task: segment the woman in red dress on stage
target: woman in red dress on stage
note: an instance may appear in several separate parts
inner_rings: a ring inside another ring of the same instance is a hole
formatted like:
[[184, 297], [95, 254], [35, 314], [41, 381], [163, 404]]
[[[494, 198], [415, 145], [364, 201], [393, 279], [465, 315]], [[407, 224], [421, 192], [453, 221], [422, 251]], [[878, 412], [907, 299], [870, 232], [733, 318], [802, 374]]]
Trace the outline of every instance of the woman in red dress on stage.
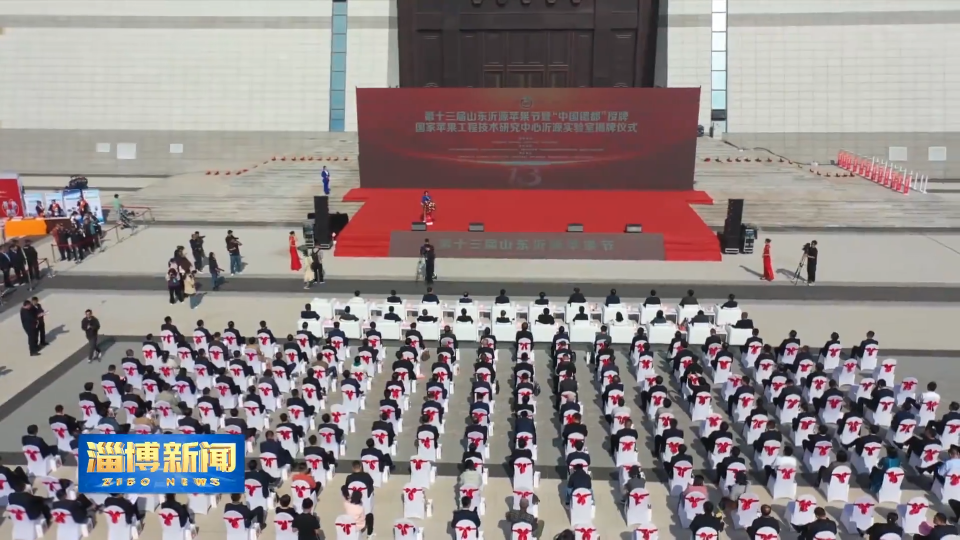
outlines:
[[292, 271], [302, 271], [302, 266], [301, 259], [299, 251], [297, 247], [297, 241], [295, 232], [291, 231], [289, 237], [289, 246], [291, 262], [290, 263]]
[[771, 249], [771, 240], [766, 238], [763, 253], [763, 273], [762, 280], [773, 281], [774, 279], [774, 273], [772, 264]]

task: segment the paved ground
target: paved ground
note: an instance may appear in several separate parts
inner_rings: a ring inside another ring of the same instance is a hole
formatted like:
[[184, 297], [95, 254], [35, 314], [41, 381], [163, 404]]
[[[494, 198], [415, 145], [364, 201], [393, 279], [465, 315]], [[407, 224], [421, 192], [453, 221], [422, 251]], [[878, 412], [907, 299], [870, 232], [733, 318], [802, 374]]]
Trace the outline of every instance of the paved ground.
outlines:
[[[960, 283], [960, 276], [952, 270], [960, 260], [960, 235], [890, 234], [781, 234], [760, 234], [773, 240], [774, 265], [782, 282], [786, 283], [795, 272], [804, 243], [817, 238], [820, 246], [819, 285], [844, 284], [880, 284], [900, 286]], [[719, 263], [636, 261], [602, 261], [439, 259], [437, 271], [441, 281], [516, 281], [520, 275], [528, 282], [610, 282], [620, 284], [641, 282], [678, 283], [716, 282], [720, 283], [757, 284], [763, 269], [759, 250], [755, 255], [728, 255]], [[198, 229], [206, 238], [205, 250], [217, 253], [222, 267], [228, 265], [224, 244], [227, 227], [166, 227], [152, 226], [116, 244], [114, 238], [108, 238], [107, 250], [74, 268], [68, 263], [58, 264], [57, 271], [74, 275], [161, 275], [176, 245], [187, 245], [191, 233]], [[237, 226], [232, 228], [243, 244], [242, 251], [246, 265], [244, 277], [287, 277], [300, 280], [301, 274], [290, 271], [287, 239], [291, 228], [271, 227], [246, 228]], [[417, 259], [389, 258], [335, 258], [327, 251], [324, 258], [325, 270], [330, 278], [414, 280]]]

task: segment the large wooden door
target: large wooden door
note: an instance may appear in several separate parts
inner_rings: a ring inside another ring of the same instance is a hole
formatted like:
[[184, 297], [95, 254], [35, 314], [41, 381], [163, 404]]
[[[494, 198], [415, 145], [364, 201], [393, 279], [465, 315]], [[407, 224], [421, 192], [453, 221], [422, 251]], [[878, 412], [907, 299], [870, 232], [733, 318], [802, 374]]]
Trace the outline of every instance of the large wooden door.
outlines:
[[653, 86], [658, 0], [397, 0], [400, 30], [401, 86], [476, 87], [512, 87], [516, 88], [571, 87]]

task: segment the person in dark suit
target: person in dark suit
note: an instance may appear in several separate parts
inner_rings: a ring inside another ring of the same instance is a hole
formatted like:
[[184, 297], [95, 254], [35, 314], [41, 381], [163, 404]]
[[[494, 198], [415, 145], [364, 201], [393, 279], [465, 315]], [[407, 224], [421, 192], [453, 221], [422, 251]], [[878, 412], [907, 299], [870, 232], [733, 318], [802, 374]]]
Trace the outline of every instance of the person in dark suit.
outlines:
[[394, 312], [394, 306], [388, 306], [388, 312], [383, 315], [385, 320], [397, 322], [401, 322], [401, 317]]
[[160, 504], [161, 509], [169, 509], [175, 511], [178, 515], [181, 528], [186, 527], [188, 523], [193, 523], [193, 519], [187, 507], [183, 504], [177, 501], [175, 494], [166, 494], [164, 497], [164, 502]]
[[230, 495], [231, 501], [225, 505], [223, 510], [225, 513], [231, 511], [239, 513], [243, 517], [245, 527], [249, 529], [253, 527], [254, 521], [262, 530], [265, 526], [265, 522], [264, 507], [259, 507], [252, 509], [242, 500], [242, 494], [234, 493]]
[[650, 321], [650, 325], [657, 325], [666, 324], [667, 321], [662, 310], [658, 310], [655, 317]]
[[751, 539], [752, 540], [756, 540], [756, 534], [759, 529], [766, 527], [772, 528], [778, 533], [780, 533], [780, 523], [778, 519], [772, 516], [772, 507], [767, 504], [761, 505], [760, 514], [754, 521], [752, 525], [747, 528], [747, 532]]
[[585, 309], [584, 305], [579, 307], [579, 312], [574, 316], [573, 320], [574, 322], [579, 321], [585, 321], [589, 320], [589, 315], [585, 313]]
[[460, 305], [461, 304], [470, 304], [474, 303], [468, 292], [465, 291], [462, 295], [462, 296], [459, 300]]
[[421, 315], [417, 317], [417, 322], [421, 322], [432, 323], [437, 322], [437, 318], [430, 315], [428, 309], [423, 309]]
[[690, 319], [690, 322], [694, 324], [705, 323], [709, 323], [709, 318], [705, 314], [703, 310], [699, 310], [694, 317]]
[[735, 299], [735, 294], [729, 294], [728, 299], [725, 303], [721, 305], [721, 308], [728, 309], [738, 308], [738, 303]]
[[45, 499], [41, 497], [23, 490], [23, 484], [20, 489], [9, 495], [7, 506], [21, 506], [26, 512], [26, 517], [30, 520], [36, 520], [42, 517], [49, 523], [51, 520], [51, 514], [50, 509], [47, 505]]
[[617, 293], [616, 289], [611, 289], [610, 294], [606, 297], [605, 302], [605, 306], [615, 305], [619, 305], [621, 302], [621, 300]]
[[722, 514], [718, 516], [714, 506], [712, 502], [708, 501], [703, 503], [703, 512], [695, 517], [690, 523], [690, 528], [693, 538], [696, 538], [697, 531], [703, 528], [710, 528], [720, 532], [724, 530], [724, 523], [722, 519]]
[[913, 537], [914, 540], [939, 540], [946, 536], [955, 535], [959, 533], [956, 525], [948, 524], [947, 519], [945, 514], [938, 512], [934, 517], [933, 522], [933, 526], [926, 535], [916, 534]]
[[866, 537], [870, 540], [879, 540], [884, 536], [888, 534], [896, 535], [899, 538], [903, 538], [904, 530], [898, 523], [898, 514], [895, 512], [891, 512], [886, 515], [886, 520], [883, 522], [875, 523], [865, 530], [860, 530], [861, 535]]
[[61, 489], [56, 492], [56, 500], [52, 505], [52, 509], [57, 510], [63, 510], [69, 513], [74, 522], [79, 525], [87, 523], [90, 517], [90, 512], [93, 506], [91, 502], [84, 495], [78, 495], [76, 500], [72, 500], [68, 498], [66, 490]]
[[126, 522], [128, 525], [132, 525], [135, 519], [141, 521], [144, 519], [144, 513], [142, 513], [138, 510], [138, 506], [128, 500], [127, 498], [120, 494], [112, 494], [105, 499], [103, 506], [105, 508], [112, 506], [118, 507], [124, 511]]
[[806, 525], [799, 527], [800, 535], [799, 540], [813, 540], [816, 535], [821, 532], [830, 532], [837, 536], [838, 532], [836, 523], [828, 518], [824, 507], [817, 507], [814, 511], [815, 520]]
[[466, 309], [461, 309], [460, 316], [459, 315], [455, 321], [465, 323], [474, 323], [473, 318], [468, 314]]
[[[735, 328], [742, 329], [753, 329], [754, 325], [753, 320], [749, 318], [749, 314], [746, 312], [741, 313], [741, 319], [737, 321], [734, 325]], [[754, 334], [754, 335], [758, 335], [758, 332]]]
[[[292, 465], [293, 459], [289, 452], [282, 446], [280, 442], [276, 440], [274, 431], [268, 430], [265, 434], [265, 440], [260, 445], [260, 454], [268, 452], [277, 456], [278, 465], [279, 469], [285, 466]], [[279, 477], [274, 481], [279, 482]]]
[[304, 309], [300, 314], [301, 319], [315, 320], [319, 320], [320, 318], [319, 314], [313, 310], [311, 304], [307, 303], [309, 304], [305, 304]]
[[499, 295], [495, 299], [495, 304], [509, 304], [510, 300], [506, 293], [505, 289], [501, 289]]
[[694, 291], [692, 289], [687, 291], [687, 295], [681, 299], [679, 303], [680, 307], [684, 307], [688, 305], [699, 305], [699, 301], [697, 299], [694, 295]]
[[535, 305], [548, 305], [550, 301], [546, 298], [546, 294], [543, 292], [538, 293], [538, 297], [534, 302]]
[[472, 503], [472, 497], [465, 496], [460, 499], [460, 508], [454, 511], [451, 521], [451, 528], [455, 527], [458, 522], [463, 521], [468, 521], [474, 524], [479, 529], [481, 525], [480, 517], [477, 510], [468, 510]]
[[661, 299], [657, 295], [657, 290], [651, 290], [648, 297], [644, 301], [643, 306], [651, 305], [661, 305]]
[[396, 290], [392, 290], [391, 289], [390, 294], [386, 299], [387, 303], [397, 304], [402, 303], [402, 299], [398, 296]]
[[428, 287], [426, 293], [422, 297], [422, 303], [439, 303], [439, 298], [434, 292], [432, 287]]
[[29, 425], [27, 428], [27, 434], [22, 437], [22, 446], [34, 446], [38, 448], [44, 458], [58, 455], [58, 450], [56, 446], [48, 445], [43, 438], [38, 435], [39, 430], [37, 425]]
[[877, 346], [878, 342], [875, 338], [875, 333], [872, 331], [868, 331], [866, 334], [866, 339], [862, 340], [858, 346], [854, 346], [851, 352], [851, 356], [859, 360], [863, 355], [866, 348], [870, 346]]
[[544, 308], [543, 312], [537, 317], [537, 322], [541, 324], [550, 325], [555, 324], [555, 319], [552, 315], [549, 308]]
[[581, 292], [580, 288], [574, 288], [574, 292], [572, 293], [568, 299], [568, 304], [577, 303], [585, 303], [586, 301], [585, 297]]
[[340, 320], [347, 321], [357, 321], [359, 320], [357, 316], [351, 313], [351, 309], [349, 306], [345, 306], [343, 312], [341, 315]]
[[30, 299], [35, 311], [37, 318], [37, 330], [38, 348], [41, 349], [47, 346], [45, 318], [46, 313], [41, 304], [38, 297], [35, 296]]
[[39, 329], [39, 320], [36, 309], [31, 302], [28, 300], [23, 302], [20, 312], [21, 323], [28, 340], [28, 347], [30, 356], [39, 356], [39, 344], [40, 340]]

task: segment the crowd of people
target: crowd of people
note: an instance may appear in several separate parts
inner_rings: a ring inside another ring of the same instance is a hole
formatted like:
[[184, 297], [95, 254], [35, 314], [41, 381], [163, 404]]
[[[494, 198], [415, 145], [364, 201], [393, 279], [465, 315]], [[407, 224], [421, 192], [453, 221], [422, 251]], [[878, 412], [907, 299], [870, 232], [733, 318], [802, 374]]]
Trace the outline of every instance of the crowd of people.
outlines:
[[26, 285], [40, 279], [39, 254], [29, 238], [22, 241], [22, 247], [20, 239], [14, 239], [0, 247], [0, 270], [4, 288], [11, 288], [21, 285]]

